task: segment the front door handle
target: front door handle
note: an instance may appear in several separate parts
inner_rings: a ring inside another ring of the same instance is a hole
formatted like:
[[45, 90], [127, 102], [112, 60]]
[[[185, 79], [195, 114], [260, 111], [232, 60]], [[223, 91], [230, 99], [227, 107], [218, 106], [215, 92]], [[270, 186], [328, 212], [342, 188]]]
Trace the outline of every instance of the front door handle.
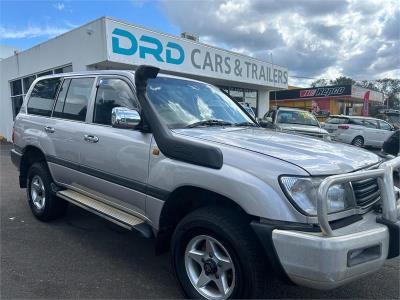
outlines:
[[54, 133], [55, 131], [56, 130], [52, 127], [50, 126], [46, 126], [45, 125], [44, 130], [49, 133]]
[[91, 143], [96, 143], [100, 140], [99, 139], [97, 136], [85, 134], [84, 136], [84, 140]]

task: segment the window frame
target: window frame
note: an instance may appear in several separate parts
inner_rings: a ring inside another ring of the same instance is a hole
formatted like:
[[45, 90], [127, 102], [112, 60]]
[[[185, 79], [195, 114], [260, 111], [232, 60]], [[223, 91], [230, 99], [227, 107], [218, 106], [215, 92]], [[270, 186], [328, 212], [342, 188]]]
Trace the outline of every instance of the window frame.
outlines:
[[[89, 119], [87, 123], [98, 126], [115, 128], [110, 125], [96, 123], [94, 122], [96, 99], [98, 89], [100, 85], [100, 81], [105, 78], [110, 79], [120, 79], [124, 81], [129, 87], [133, 94], [135, 102], [136, 101], [139, 113], [141, 116], [141, 106], [136, 93], [136, 89], [129, 78], [121, 75], [117, 75], [107, 74], [105, 75], [98, 75], [96, 81], [94, 92], [92, 96], [92, 103], [90, 113], [90, 117], [89, 114], [89, 109], [88, 112], [87, 117], [89, 116]], [[115, 129], [128, 130], [139, 130], [137, 129], [121, 128], [117, 128]]]
[[[74, 122], [81, 123], [90, 123], [89, 118], [90, 113], [94, 110], [92, 110], [93, 103], [94, 105], [93, 98], [94, 94], [93, 94], [97, 88], [97, 81], [98, 75], [82, 74], [82, 75], [60, 76], [61, 78], [62, 76], [62, 81], [60, 84], [56, 99], [54, 102], [51, 115], [50, 117], [54, 119], [59, 120]], [[61, 88], [66, 80], [70, 79], [71, 81], [69, 85], [68, 86], [68, 90], [66, 96], [68, 95], [69, 88], [72, 81], [72, 79], [81, 79], [84, 78], [93, 78], [94, 80], [90, 93], [88, 101], [86, 115], [84, 120], [83, 121], [79, 120], [70, 119], [59, 117], [55, 117], [54, 114], [54, 110], [58, 101], [58, 98]]]

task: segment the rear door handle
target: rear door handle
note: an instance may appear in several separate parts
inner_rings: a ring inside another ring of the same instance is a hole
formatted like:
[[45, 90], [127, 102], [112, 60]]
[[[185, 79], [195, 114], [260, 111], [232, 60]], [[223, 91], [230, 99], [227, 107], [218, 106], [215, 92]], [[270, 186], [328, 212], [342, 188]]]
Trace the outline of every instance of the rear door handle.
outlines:
[[50, 126], [46, 126], [45, 125], [44, 130], [49, 133], [54, 133], [55, 131], [56, 130], [52, 127]]
[[85, 134], [84, 136], [84, 140], [91, 143], [96, 143], [100, 140], [99, 139], [97, 136]]

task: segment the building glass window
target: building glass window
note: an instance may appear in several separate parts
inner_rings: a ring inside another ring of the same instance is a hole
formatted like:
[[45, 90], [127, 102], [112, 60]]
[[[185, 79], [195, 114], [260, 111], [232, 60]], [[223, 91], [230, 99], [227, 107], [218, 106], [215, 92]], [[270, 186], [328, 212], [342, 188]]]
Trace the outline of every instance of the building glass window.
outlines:
[[70, 65], [67, 66], [55, 69], [54, 70], [54, 74], [66, 73], [71, 72], [72, 72], [72, 66]]
[[220, 89], [227, 94], [232, 98], [241, 103], [246, 103], [246, 105], [252, 108], [253, 112], [257, 115], [258, 105], [258, 91], [256, 90], [250, 89], [246, 89], [235, 87], [229, 87], [221, 86]]
[[50, 71], [47, 71], [37, 74], [37, 77], [47, 76], [48, 75], [52, 75], [53, 74], [53, 70], [48, 70]]
[[22, 86], [22, 81], [23, 80], [19, 79], [10, 82], [11, 94], [12, 109], [13, 113], [13, 119], [19, 112], [20, 108], [21, 108], [24, 96]]
[[23, 78], [23, 84], [24, 94], [28, 94], [27, 93], [31, 85], [36, 78], [36, 75], [31, 75], [33, 76], [30, 76]]

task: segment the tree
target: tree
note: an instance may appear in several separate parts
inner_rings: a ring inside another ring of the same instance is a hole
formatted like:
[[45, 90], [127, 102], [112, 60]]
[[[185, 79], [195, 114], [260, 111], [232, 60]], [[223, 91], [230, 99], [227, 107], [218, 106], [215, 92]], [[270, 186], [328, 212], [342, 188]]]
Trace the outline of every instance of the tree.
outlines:
[[328, 85], [328, 81], [325, 79], [319, 79], [311, 83], [311, 87], [319, 87], [326, 86]]
[[340, 76], [334, 80], [330, 80], [330, 84], [333, 85], [352, 85], [356, 83], [356, 81], [349, 77], [344, 76]]

